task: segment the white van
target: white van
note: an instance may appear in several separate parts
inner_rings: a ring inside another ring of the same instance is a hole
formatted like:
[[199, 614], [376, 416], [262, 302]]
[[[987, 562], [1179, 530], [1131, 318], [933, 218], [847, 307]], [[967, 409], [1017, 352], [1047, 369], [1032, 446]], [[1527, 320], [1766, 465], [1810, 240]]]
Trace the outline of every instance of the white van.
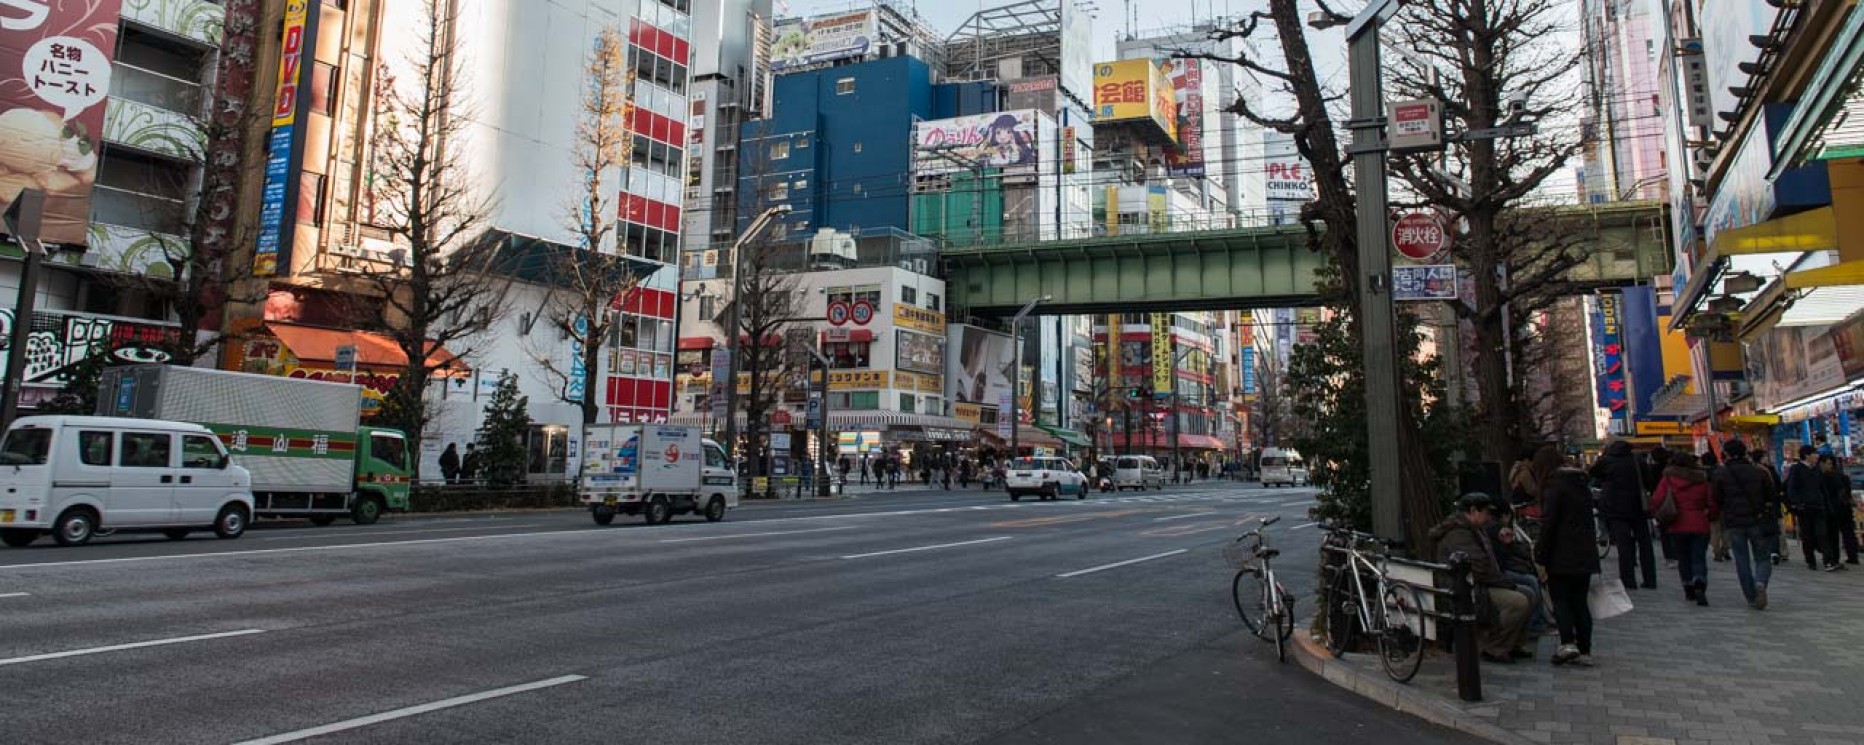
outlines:
[[1149, 487], [1162, 490], [1165, 482], [1164, 468], [1153, 457], [1144, 455], [1124, 455], [1114, 458], [1113, 486], [1115, 490], [1135, 489], [1142, 490]]
[[1259, 463], [1260, 473], [1260, 481], [1264, 486], [1275, 485], [1297, 486], [1306, 484], [1308, 479], [1307, 471], [1299, 454], [1295, 450], [1272, 448], [1262, 450]]
[[0, 439], [0, 541], [11, 547], [25, 547], [48, 531], [60, 546], [82, 545], [97, 535], [120, 531], [160, 531], [173, 540], [183, 539], [193, 529], [211, 529], [221, 538], [239, 538], [250, 522], [254, 504], [249, 471], [231, 462], [221, 441], [207, 428], [194, 424], [154, 420], [80, 416], [34, 416], [19, 418]]

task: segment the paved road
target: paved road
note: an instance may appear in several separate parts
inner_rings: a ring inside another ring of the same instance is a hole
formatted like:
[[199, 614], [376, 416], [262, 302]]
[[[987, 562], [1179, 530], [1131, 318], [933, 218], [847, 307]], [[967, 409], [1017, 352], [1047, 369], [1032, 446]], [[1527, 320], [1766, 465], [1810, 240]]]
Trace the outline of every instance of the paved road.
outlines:
[[[1075, 501], [1016, 503], [984, 493], [900, 493], [834, 502], [748, 505], [721, 522], [597, 528], [580, 512], [391, 519], [370, 527], [261, 526], [239, 541], [110, 538], [80, 549], [39, 548], [0, 550], [0, 701], [7, 743], [157, 743], [316, 742], [966, 743], [1301, 742], [1378, 734], [1381, 743], [1470, 742], [1371, 705], [1285, 664], [1237, 628], [1218, 547], [1253, 516], [1286, 515], [1274, 529], [1291, 556], [1312, 555], [1316, 531], [1299, 526], [1312, 492], [1206, 484]], [[1289, 563], [1297, 596], [1310, 597], [1299, 562]]]

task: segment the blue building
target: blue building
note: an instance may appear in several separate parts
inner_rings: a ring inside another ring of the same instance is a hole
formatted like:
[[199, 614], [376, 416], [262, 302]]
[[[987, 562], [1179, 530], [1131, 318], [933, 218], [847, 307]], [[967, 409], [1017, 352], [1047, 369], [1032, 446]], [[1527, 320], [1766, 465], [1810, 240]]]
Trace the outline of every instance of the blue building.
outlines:
[[986, 81], [933, 84], [930, 68], [917, 58], [901, 56], [778, 76], [775, 81], [771, 116], [744, 124], [739, 143], [739, 231], [744, 230], [755, 216], [773, 205], [788, 204], [792, 212], [772, 229], [776, 236], [800, 237], [825, 227], [847, 232], [910, 229], [913, 122], [995, 111], [998, 98], [996, 84]]

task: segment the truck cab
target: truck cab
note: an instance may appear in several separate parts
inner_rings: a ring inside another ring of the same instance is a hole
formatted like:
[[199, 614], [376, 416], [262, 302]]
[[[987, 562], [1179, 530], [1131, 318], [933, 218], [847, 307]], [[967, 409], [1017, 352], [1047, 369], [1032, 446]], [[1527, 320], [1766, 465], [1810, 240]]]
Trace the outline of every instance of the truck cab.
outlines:
[[407, 511], [413, 479], [413, 467], [405, 435], [397, 429], [362, 427], [359, 431], [359, 455], [356, 466], [355, 487], [350, 510], [353, 519], [360, 524], [374, 523], [382, 511]]

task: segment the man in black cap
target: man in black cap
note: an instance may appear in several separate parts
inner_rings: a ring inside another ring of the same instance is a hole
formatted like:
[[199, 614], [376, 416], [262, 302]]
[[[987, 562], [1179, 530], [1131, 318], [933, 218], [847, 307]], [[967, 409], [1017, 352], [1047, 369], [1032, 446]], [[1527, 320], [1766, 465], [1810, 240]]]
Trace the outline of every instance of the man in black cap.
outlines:
[[1491, 662], [1505, 664], [1534, 656], [1523, 647], [1530, 616], [1529, 601], [1504, 574], [1484, 533], [1485, 528], [1493, 519], [1497, 503], [1490, 495], [1471, 492], [1457, 501], [1457, 511], [1431, 530], [1428, 536], [1436, 543], [1438, 561], [1446, 563], [1457, 553], [1465, 554], [1470, 563], [1471, 581], [1475, 588], [1479, 608], [1486, 603], [1493, 608], [1493, 613], [1480, 613], [1487, 622], [1481, 643], [1481, 658]]

